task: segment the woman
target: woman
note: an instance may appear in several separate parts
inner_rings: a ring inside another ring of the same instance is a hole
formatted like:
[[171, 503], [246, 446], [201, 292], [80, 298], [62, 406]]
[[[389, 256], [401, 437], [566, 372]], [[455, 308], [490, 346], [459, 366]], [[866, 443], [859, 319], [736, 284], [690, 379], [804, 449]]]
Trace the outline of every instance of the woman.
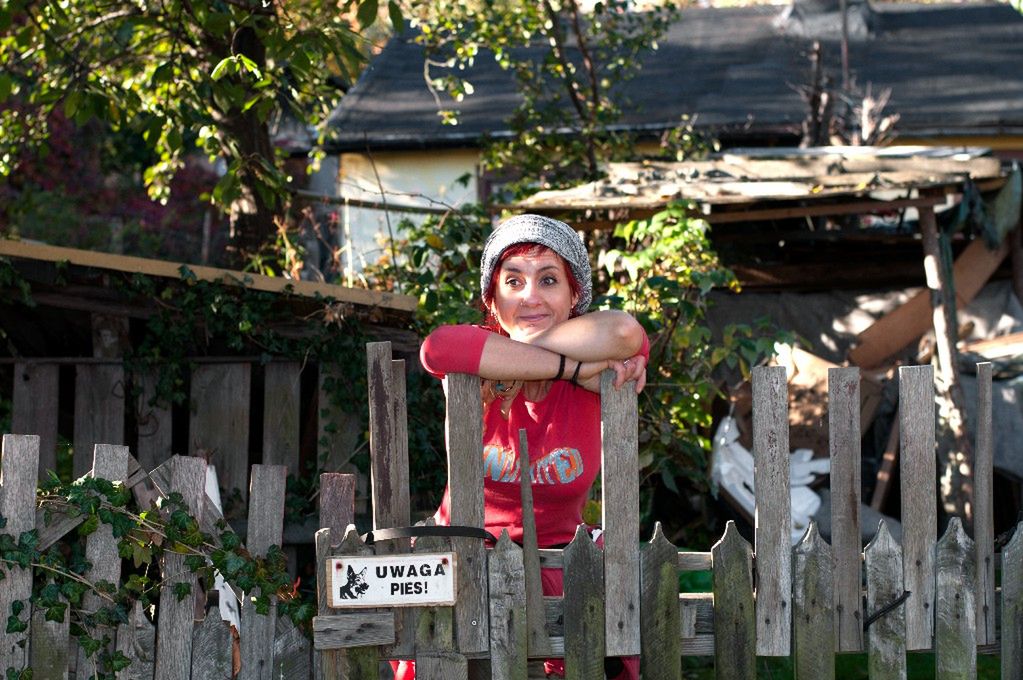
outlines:
[[[522, 215], [507, 220], [492, 233], [485, 244], [481, 265], [481, 292], [487, 318], [482, 326], [448, 326], [437, 329], [423, 342], [420, 359], [428, 372], [440, 378], [454, 372], [480, 376], [484, 406], [484, 475], [485, 529], [497, 536], [506, 528], [514, 541], [522, 541], [522, 518], [517, 457], [519, 429], [527, 430], [538, 544], [541, 548], [564, 547], [572, 540], [590, 490], [600, 468], [600, 374], [608, 367], [616, 372], [615, 387], [634, 379], [637, 393], [644, 388], [648, 346], [644, 330], [632, 316], [615, 310], [586, 313], [592, 298], [591, 272], [588, 255], [578, 235], [566, 224], [546, 216]], [[543, 591], [548, 595], [562, 594], [562, 571], [550, 569], [542, 572]], [[638, 663], [631, 659], [612, 663], [611, 678], [638, 678]], [[450, 524], [450, 499], [447, 490], [436, 516], [437, 524]], [[563, 676], [561, 660], [546, 662], [548, 675]], [[398, 667], [398, 680], [414, 677], [406, 668]]]

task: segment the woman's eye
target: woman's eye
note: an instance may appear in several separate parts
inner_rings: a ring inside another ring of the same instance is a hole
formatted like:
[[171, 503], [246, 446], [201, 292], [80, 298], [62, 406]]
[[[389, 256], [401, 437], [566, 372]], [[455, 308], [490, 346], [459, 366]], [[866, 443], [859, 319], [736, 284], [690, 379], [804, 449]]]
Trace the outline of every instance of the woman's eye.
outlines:
[[542, 278], [542, 284], [549, 286], [558, 284], [557, 278], [552, 276]]

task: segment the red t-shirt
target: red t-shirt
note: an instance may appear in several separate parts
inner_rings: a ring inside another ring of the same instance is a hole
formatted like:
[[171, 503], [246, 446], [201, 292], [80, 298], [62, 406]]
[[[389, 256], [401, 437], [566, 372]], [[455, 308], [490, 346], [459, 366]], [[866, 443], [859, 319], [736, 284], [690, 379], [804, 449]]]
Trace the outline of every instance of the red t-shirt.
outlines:
[[[508, 419], [504, 418], [496, 400], [485, 410], [483, 436], [485, 528], [497, 537], [507, 527], [512, 540], [522, 542], [522, 518], [518, 454], [518, 431], [525, 428], [527, 435], [538, 546], [545, 547], [570, 543], [582, 518], [582, 510], [601, 464], [600, 400], [597, 394], [561, 380], [554, 381], [547, 395], [540, 401], [528, 401], [521, 390], [513, 400]], [[427, 371], [439, 378], [451, 373], [478, 373], [481, 355], [490, 331], [474, 326], [442, 326], [427, 338], [421, 349], [421, 360]], [[447, 488], [436, 516], [437, 524], [448, 525], [450, 517], [450, 498]], [[644, 341], [643, 354], [649, 353], [648, 343]]]

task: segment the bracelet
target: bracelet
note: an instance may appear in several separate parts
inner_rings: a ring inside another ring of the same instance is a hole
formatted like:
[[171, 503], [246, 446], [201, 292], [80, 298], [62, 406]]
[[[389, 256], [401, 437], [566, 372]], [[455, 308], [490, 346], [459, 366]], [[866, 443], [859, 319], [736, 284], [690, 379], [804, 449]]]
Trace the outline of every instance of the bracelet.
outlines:
[[582, 362], [578, 361], [574, 371], [570, 379], [570, 383], [574, 386], [578, 387], [579, 385], [578, 381], [577, 381], [579, 374]]
[[563, 354], [559, 354], [559, 366], [557, 375], [553, 380], [560, 380], [564, 378], [564, 372], [566, 360], [566, 356]]

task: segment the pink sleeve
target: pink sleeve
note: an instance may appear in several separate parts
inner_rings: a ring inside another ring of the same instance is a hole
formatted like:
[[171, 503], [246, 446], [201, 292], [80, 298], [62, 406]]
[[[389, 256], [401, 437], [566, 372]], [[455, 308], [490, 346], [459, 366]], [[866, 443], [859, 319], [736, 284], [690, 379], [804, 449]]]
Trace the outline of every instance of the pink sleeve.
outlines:
[[492, 332], [473, 325], [450, 325], [437, 328], [424, 340], [420, 352], [421, 362], [426, 371], [438, 378], [442, 378], [450, 373], [478, 374], [483, 349], [487, 339]]

